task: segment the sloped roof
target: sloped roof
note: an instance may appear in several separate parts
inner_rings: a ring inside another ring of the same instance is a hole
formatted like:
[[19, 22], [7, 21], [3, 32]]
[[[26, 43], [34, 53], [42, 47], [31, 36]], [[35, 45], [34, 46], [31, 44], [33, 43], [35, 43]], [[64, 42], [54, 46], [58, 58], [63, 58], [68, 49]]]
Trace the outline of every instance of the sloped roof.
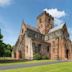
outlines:
[[26, 21], [23, 20], [22, 24], [26, 26], [26, 28], [34, 31], [39, 32], [39, 30], [37, 28], [30, 25], [24, 22]]
[[54, 32], [54, 31], [62, 29], [65, 24], [64, 22], [63, 24], [61, 24], [51, 29], [50, 29], [48, 33]]
[[27, 24], [25, 24], [27, 28], [36, 32], [39, 32], [40, 33], [38, 29], [37, 28]]

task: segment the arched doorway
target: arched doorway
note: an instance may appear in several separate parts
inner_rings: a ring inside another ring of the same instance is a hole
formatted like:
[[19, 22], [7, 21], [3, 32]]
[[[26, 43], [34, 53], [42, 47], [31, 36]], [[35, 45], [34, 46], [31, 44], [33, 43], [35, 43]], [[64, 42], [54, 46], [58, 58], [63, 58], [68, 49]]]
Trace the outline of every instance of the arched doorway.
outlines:
[[69, 59], [69, 51], [70, 50], [66, 49], [66, 58]]
[[22, 53], [23, 52], [19, 51], [19, 56], [20, 60], [22, 57]]
[[14, 52], [14, 58], [16, 58], [16, 52]]
[[51, 55], [50, 57], [50, 46], [47, 47], [48, 58], [50, 59]]

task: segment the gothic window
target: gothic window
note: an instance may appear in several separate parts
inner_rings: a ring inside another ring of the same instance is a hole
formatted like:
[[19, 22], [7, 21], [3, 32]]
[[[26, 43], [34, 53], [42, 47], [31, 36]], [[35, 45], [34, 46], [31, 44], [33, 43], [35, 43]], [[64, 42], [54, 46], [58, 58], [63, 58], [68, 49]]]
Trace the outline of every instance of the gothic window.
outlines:
[[42, 23], [42, 19], [40, 17], [39, 22]]
[[22, 53], [23, 52], [19, 51], [19, 58], [22, 58]]
[[42, 28], [43, 26], [41, 23], [40, 27]]
[[50, 34], [49, 38], [50, 37], [51, 40], [53, 38], [53, 34]]
[[48, 35], [48, 39], [49, 41], [49, 37]]
[[33, 45], [33, 49], [34, 47], [33, 51], [34, 49], [34, 53], [40, 53], [41, 45], [42, 44], [37, 44], [39, 45]]
[[40, 34], [40, 39], [42, 39], [42, 36]]
[[28, 46], [26, 46], [26, 51], [28, 54]]
[[40, 25], [39, 28], [40, 30]]
[[35, 52], [35, 43], [32, 43], [33, 51], [34, 54]]
[[50, 22], [50, 17], [49, 20]]
[[23, 30], [22, 28], [22, 32], [23, 34]]
[[55, 53], [55, 48], [53, 48], [53, 53]]
[[48, 36], [45, 36], [45, 40], [48, 40]]
[[56, 36], [54, 31], [53, 36], [54, 39]]
[[47, 52], [49, 52], [49, 45], [47, 48]]
[[14, 52], [14, 58], [16, 58], [16, 52]]
[[55, 41], [52, 42], [53, 47], [55, 47]]
[[30, 29], [28, 32], [28, 36], [31, 37], [32, 37], [33, 33]]
[[37, 34], [35, 34], [35, 38], [37, 38]]
[[40, 43], [38, 46], [38, 53], [40, 53], [41, 45]]
[[44, 36], [42, 36], [42, 40], [44, 40]]
[[47, 28], [48, 27], [48, 23], [46, 23]]
[[51, 19], [49, 17], [48, 21], [50, 24]]

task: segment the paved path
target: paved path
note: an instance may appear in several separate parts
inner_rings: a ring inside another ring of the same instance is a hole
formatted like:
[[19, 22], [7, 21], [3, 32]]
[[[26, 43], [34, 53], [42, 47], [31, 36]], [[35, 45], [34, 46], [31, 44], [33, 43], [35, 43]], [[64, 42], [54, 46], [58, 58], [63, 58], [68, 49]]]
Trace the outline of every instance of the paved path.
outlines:
[[69, 62], [67, 61], [56, 61], [52, 62], [44, 62], [38, 63], [26, 64], [16, 64], [12, 65], [0, 66], [0, 70], [6, 70], [11, 69], [24, 68], [36, 66], [40, 66], [45, 65], [53, 64], [65, 62]]

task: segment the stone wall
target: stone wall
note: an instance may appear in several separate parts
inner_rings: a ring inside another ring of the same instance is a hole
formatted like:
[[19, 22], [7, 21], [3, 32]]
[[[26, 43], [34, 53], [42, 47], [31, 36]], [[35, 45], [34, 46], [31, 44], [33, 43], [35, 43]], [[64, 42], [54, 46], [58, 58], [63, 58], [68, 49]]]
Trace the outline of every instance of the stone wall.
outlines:
[[33, 51], [32, 46], [32, 42], [31, 38], [27, 37], [26, 35], [25, 38], [25, 59], [31, 59], [29, 60], [33, 59]]

